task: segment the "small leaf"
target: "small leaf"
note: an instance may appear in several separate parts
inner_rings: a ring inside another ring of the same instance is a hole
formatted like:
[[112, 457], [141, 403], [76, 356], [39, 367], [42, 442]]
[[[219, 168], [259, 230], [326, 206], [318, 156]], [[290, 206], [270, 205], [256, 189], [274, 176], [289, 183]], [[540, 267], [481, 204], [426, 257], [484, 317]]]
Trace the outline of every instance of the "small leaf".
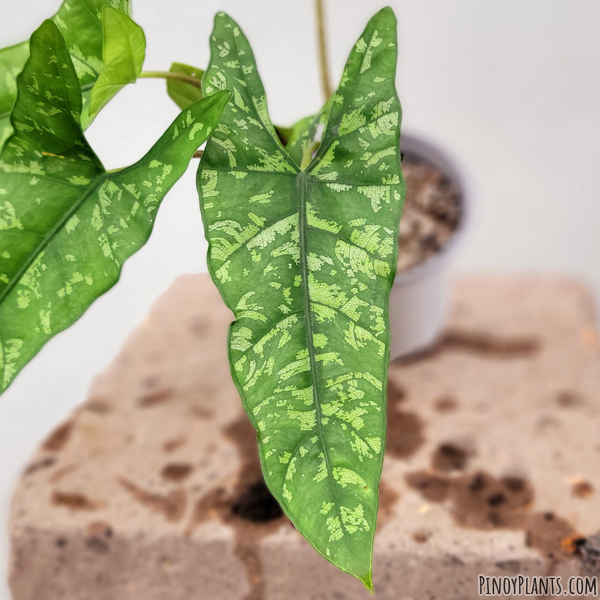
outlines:
[[203, 98], [201, 87], [199, 87], [202, 77], [204, 74], [204, 70], [188, 65], [181, 63], [173, 62], [169, 72], [181, 74], [194, 79], [198, 81], [198, 87], [182, 81], [167, 79], [167, 90], [168, 94], [181, 110], [183, 110], [193, 103]]
[[[370, 589], [372, 553], [378, 501], [378, 488], [385, 444], [385, 406], [389, 349], [388, 296], [396, 271], [399, 221], [405, 189], [401, 172], [399, 142], [401, 109], [395, 88], [397, 52], [395, 16], [389, 7], [374, 15], [351, 53], [333, 101], [320, 148], [312, 161], [311, 142], [318, 123], [304, 123], [291, 156], [282, 145], [269, 118], [265, 94], [249, 44], [235, 21], [219, 12], [211, 40], [211, 61], [203, 80], [205, 94], [229, 88], [234, 94], [205, 150], [198, 174], [203, 221], [209, 245], [208, 264], [212, 277], [235, 316], [229, 335], [229, 354], [233, 377], [247, 412], [258, 433], [259, 450], [266, 483], [296, 527], [322, 555], [343, 570], [361, 579]], [[307, 154], [309, 164], [302, 170]]]
[[291, 133], [286, 145], [287, 152], [297, 165], [301, 165], [308, 152], [316, 148], [320, 143], [320, 134], [322, 134], [322, 129], [327, 121], [331, 106], [331, 98], [321, 109], [316, 115], [302, 119], [293, 126]]
[[64, 40], [55, 24], [48, 19], [31, 37], [31, 57], [17, 80], [19, 94], [11, 116], [15, 131], [0, 154], [0, 390], [6, 389], [19, 371], [52, 336], [73, 324], [94, 300], [117, 282], [124, 261], [145, 244], [152, 230], [157, 209], [165, 195], [185, 170], [195, 150], [206, 140], [217, 124], [230, 93], [217, 94], [193, 105], [179, 116], [145, 157], [132, 166], [116, 172], [107, 173], [85, 138], [79, 125], [82, 103], [79, 82]]
[[12, 108], [17, 95], [16, 77], [21, 71], [29, 55], [29, 42], [23, 42], [0, 50], [0, 150], [12, 131], [9, 119]]
[[[58, 26], [67, 43], [81, 86], [85, 104], [102, 67], [102, 30], [101, 15], [103, 6], [112, 6], [124, 14], [130, 14], [129, 0], [64, 0], [59, 10], [52, 19]], [[16, 77], [23, 67], [29, 55], [29, 40], [11, 47], [0, 50], [0, 148], [13, 131], [10, 122], [10, 113], [16, 99]], [[87, 124], [84, 117], [84, 129]]]
[[103, 65], [102, 70], [91, 92], [90, 98], [89, 117], [90, 123], [102, 108], [127, 84], [134, 83], [141, 73], [145, 57], [146, 41], [142, 28], [126, 15], [111, 7], [107, 6], [103, 9], [102, 25], [103, 29]]
[[75, 68], [82, 89], [89, 92], [94, 85], [102, 69], [102, 50], [103, 46], [102, 11], [105, 6], [110, 6], [124, 14], [130, 16], [131, 12], [130, 8], [131, 4], [130, 0], [65, 0], [54, 19], [65, 41]]

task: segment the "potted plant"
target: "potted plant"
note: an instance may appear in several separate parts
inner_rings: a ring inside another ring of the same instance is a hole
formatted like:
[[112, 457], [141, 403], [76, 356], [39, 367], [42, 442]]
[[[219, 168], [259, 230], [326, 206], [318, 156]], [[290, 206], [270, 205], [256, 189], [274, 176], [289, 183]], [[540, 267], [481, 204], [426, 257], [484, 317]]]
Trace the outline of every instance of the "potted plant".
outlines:
[[[321, 41], [324, 88], [327, 102], [321, 111], [289, 128], [274, 127], [269, 117], [265, 94], [251, 48], [236, 21], [218, 12], [210, 41], [211, 59], [206, 71], [174, 62], [169, 72], [143, 72], [146, 37], [131, 17], [129, 1], [93, 0], [95, 14], [83, 0], [66, 0], [55, 17], [44, 22], [29, 41], [0, 51], [0, 139], [3, 143], [0, 155], [0, 390], [5, 390], [23, 367], [52, 336], [73, 324], [96, 298], [117, 282], [124, 261], [146, 243], [162, 199], [195, 157], [200, 159], [197, 180], [205, 233], [209, 243], [208, 268], [224, 300], [236, 317], [229, 334], [231, 373], [256, 434], [266, 484], [294, 525], [325, 559], [372, 587], [371, 564], [385, 434], [385, 400], [391, 337], [387, 302], [397, 266], [399, 221], [405, 190], [400, 161], [400, 106], [395, 87], [397, 51], [395, 14], [387, 7], [374, 16], [352, 50], [336, 93], [329, 91], [323, 37]], [[144, 77], [162, 77], [182, 112], [146, 156], [132, 166], [107, 172], [83, 134], [100, 110], [124, 86]]]

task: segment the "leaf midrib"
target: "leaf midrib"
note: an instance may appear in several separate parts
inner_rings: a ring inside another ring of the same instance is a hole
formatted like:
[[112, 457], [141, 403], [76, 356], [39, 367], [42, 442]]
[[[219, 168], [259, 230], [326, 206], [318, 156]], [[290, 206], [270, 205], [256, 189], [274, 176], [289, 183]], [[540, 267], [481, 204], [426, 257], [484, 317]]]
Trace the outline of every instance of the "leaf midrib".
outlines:
[[331, 464], [328, 450], [326, 446], [322, 422], [322, 412], [319, 397], [316, 376], [317, 371], [316, 358], [314, 350], [310, 300], [308, 279], [307, 242], [308, 223], [306, 216], [306, 199], [309, 177], [305, 170], [298, 173], [299, 209], [299, 234], [300, 256], [303, 297], [303, 309], [305, 316], [307, 347], [309, 357], [311, 378], [313, 391], [313, 397], [315, 405], [316, 421], [318, 436], [321, 441], [327, 470], [327, 476], [335, 503], [335, 510], [341, 519], [340, 507], [337, 497]]

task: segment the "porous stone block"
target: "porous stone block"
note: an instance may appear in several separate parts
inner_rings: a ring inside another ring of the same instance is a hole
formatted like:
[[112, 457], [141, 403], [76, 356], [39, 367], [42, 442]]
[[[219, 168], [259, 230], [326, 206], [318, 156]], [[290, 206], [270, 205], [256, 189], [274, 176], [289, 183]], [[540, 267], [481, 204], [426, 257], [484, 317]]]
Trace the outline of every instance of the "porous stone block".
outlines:
[[[207, 275], [179, 277], [137, 329], [109, 368], [93, 382], [88, 400], [44, 442], [16, 489], [10, 528], [13, 546], [10, 581], [14, 600], [356, 600], [370, 598], [360, 582], [336, 570], [317, 554], [284, 517], [262, 482], [253, 432], [230, 377], [225, 338], [231, 316]], [[595, 572], [593, 544], [585, 540], [600, 530], [600, 350], [589, 293], [579, 284], [565, 280], [487, 279], [459, 281], [447, 332], [430, 352], [391, 364], [388, 391], [388, 435], [374, 563], [374, 581], [378, 600], [478, 598], [477, 575], [566, 575]]]

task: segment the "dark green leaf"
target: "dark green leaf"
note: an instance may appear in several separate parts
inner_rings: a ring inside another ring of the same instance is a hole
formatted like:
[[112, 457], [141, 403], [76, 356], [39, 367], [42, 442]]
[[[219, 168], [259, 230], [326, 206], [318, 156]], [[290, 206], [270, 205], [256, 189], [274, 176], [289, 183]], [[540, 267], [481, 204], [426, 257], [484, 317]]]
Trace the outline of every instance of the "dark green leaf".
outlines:
[[82, 102], [78, 79], [63, 38], [55, 24], [48, 19], [31, 37], [31, 56], [17, 81], [20, 92], [11, 117], [15, 132], [8, 140], [0, 156], [0, 390], [5, 390], [18, 372], [51, 337], [76, 321], [95, 299], [116, 283], [125, 260], [144, 245], [151, 232], [157, 210], [164, 196], [185, 170], [194, 152], [216, 126], [230, 93], [214, 95], [192, 106], [178, 117], [148, 154], [133, 166], [108, 174], [84, 137], [80, 125]]
[[168, 94], [181, 110], [183, 110], [193, 103], [203, 98], [201, 87], [198, 87], [204, 74], [204, 70], [188, 65], [181, 63], [173, 62], [169, 72], [180, 74], [195, 79], [199, 84], [195, 86], [187, 82], [169, 79], [167, 81], [167, 88]]
[[[59, 10], [52, 19], [58, 26], [65, 39], [81, 85], [85, 103], [102, 67], [102, 28], [101, 16], [103, 6], [111, 6], [125, 14], [130, 14], [129, 0], [64, 0]], [[22, 69], [29, 55], [29, 40], [11, 47], [0, 50], [0, 149], [12, 132], [10, 121], [10, 113], [16, 99], [16, 76]], [[85, 114], [82, 117], [84, 128], [87, 124]]]
[[103, 67], [90, 95], [89, 118], [91, 122], [100, 110], [126, 85], [135, 82], [141, 73], [145, 57], [146, 41], [142, 28], [126, 15], [116, 9], [106, 6], [103, 10], [102, 26], [103, 30]]
[[208, 267], [235, 319], [230, 330], [229, 351], [233, 377], [256, 431], [266, 483], [297, 528], [324, 557], [372, 587], [371, 563], [385, 435], [385, 403], [389, 350], [388, 297], [396, 269], [398, 227], [404, 191], [399, 152], [400, 104], [394, 87], [397, 52], [395, 16], [386, 8], [373, 17], [351, 53], [335, 96], [319, 152], [304, 171], [300, 169], [298, 155], [293, 160], [283, 147], [269, 118], [264, 89], [248, 42], [234, 20], [219, 12], [211, 41], [211, 63], [203, 79], [204, 93], [231, 88], [233, 97], [205, 151], [197, 177], [204, 223], [209, 245]]

